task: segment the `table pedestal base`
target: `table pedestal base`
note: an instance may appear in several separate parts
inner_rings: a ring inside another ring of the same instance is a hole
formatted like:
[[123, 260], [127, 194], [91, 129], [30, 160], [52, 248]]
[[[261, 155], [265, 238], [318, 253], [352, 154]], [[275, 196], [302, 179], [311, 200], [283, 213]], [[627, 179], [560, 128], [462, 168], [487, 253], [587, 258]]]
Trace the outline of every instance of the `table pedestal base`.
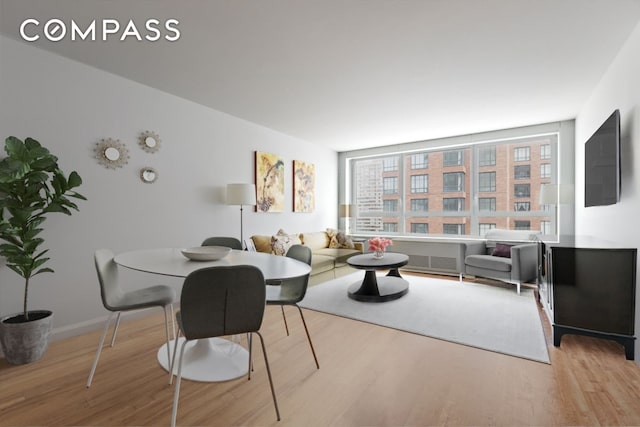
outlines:
[[[198, 339], [187, 343], [184, 353], [182, 372], [182, 378], [202, 382], [215, 382], [226, 381], [241, 377], [248, 373], [249, 354], [245, 348], [234, 342], [223, 338]], [[161, 366], [168, 371], [170, 362], [167, 358], [167, 343], [158, 350], [157, 358]], [[177, 375], [177, 366], [184, 337], [178, 339], [178, 349], [173, 374]], [[170, 343], [171, 354], [173, 357], [173, 339]]]
[[392, 276], [385, 276], [377, 277], [375, 271], [367, 270], [363, 281], [354, 283], [348, 288], [348, 294], [349, 298], [359, 301], [370, 302], [384, 302], [394, 300], [400, 298], [408, 292], [408, 282], [400, 277]]

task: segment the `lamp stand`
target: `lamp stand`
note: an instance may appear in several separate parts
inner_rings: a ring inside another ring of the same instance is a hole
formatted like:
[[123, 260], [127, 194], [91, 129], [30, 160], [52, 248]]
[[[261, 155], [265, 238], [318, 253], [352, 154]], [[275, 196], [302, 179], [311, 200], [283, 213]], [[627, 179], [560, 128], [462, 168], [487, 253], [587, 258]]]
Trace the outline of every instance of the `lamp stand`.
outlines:
[[240, 208], [240, 225], [241, 231], [240, 229], [241, 234], [239, 235], [241, 235], [240, 242], [241, 240], [241, 245], [244, 249], [243, 229], [243, 206], [241, 203]]

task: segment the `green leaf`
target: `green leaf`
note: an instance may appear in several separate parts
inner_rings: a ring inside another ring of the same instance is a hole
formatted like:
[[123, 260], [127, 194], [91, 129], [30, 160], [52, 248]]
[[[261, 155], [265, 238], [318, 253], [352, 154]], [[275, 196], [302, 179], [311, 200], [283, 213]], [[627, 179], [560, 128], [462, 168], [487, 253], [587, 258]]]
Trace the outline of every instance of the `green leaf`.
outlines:
[[43, 268], [39, 270], [32, 274], [32, 276], [36, 276], [35, 275], [47, 272], [54, 273], [54, 270], [50, 268]]
[[80, 176], [76, 171], [72, 171], [69, 176], [68, 181], [68, 187], [69, 189], [78, 187], [82, 184], [82, 180]]

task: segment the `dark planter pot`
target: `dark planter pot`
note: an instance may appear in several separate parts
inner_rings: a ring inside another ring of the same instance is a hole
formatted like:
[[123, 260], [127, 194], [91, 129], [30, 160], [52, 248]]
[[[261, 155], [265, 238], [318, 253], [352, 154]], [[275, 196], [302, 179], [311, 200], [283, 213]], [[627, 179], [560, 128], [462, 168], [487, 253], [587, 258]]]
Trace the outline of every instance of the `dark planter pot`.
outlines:
[[51, 311], [39, 310], [34, 311], [29, 311], [29, 320], [25, 321], [23, 314], [14, 314], [0, 319], [0, 342], [5, 357], [8, 363], [15, 365], [25, 364], [33, 362], [41, 358], [44, 354], [48, 346], [49, 337], [52, 327], [53, 314]]

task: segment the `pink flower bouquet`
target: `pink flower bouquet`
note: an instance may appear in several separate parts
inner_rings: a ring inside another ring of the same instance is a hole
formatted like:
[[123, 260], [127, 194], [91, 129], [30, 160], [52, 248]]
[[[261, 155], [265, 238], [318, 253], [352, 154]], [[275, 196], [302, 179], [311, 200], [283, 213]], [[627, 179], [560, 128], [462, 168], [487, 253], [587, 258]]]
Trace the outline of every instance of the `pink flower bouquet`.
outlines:
[[392, 240], [390, 239], [385, 238], [381, 237], [375, 237], [368, 240], [368, 247], [369, 251], [378, 252], [384, 252], [387, 246], [392, 245]]

